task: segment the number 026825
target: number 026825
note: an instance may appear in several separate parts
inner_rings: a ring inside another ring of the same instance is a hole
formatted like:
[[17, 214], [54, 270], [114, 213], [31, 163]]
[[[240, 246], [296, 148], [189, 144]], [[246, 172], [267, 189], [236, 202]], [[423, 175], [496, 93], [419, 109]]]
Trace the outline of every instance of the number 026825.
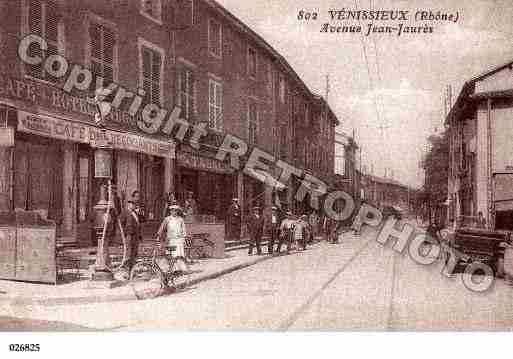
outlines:
[[9, 351], [14, 352], [36, 352], [40, 351], [40, 345], [38, 344], [9, 344]]

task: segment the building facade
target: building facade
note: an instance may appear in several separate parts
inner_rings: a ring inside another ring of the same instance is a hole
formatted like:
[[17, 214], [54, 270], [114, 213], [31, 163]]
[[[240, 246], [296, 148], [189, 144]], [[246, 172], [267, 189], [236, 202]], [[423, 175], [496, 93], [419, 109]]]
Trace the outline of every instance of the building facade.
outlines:
[[513, 62], [509, 62], [470, 79], [464, 85], [446, 120], [449, 132], [450, 160], [448, 188], [449, 220], [464, 221], [472, 221], [481, 211], [486, 219], [489, 228], [512, 229], [511, 224], [513, 189], [513, 164], [511, 160], [513, 153], [513, 146], [511, 140], [513, 129], [510, 119], [513, 112], [513, 84], [511, 80]]
[[[232, 197], [239, 197], [245, 210], [256, 204], [267, 207], [276, 202], [290, 209], [297, 208], [293, 195], [301, 178], [294, 178], [282, 186], [271, 186], [214, 158], [225, 134], [231, 134], [245, 141], [250, 148], [257, 147], [298, 168], [308, 170], [313, 176], [328, 182], [334, 167], [333, 140], [337, 119], [322, 97], [313, 95], [285, 59], [262, 38], [216, 2], [208, 0], [132, 0], [114, 2], [105, 0], [86, 2], [75, 0], [20, 0], [0, 3], [0, 50], [0, 126], [14, 128], [14, 147], [0, 147], [0, 210], [35, 210], [58, 223], [58, 236], [76, 237], [84, 245], [92, 243], [91, 225], [95, 204], [99, 201], [101, 182], [94, 176], [101, 170], [95, 163], [98, 143], [106, 137], [113, 145], [113, 181], [122, 200], [126, 201], [135, 190], [140, 190], [149, 222], [158, 222], [162, 217], [167, 196], [171, 192], [182, 202], [191, 191], [198, 205], [198, 212], [221, 222]], [[101, 127], [95, 122], [96, 106], [92, 100], [97, 86], [95, 81], [87, 88], [64, 92], [66, 76], [60, 78], [51, 75], [59, 70], [23, 63], [18, 56], [18, 44], [27, 34], [35, 34], [47, 40], [47, 48], [29, 48], [28, 53], [33, 56], [62, 55], [70, 62], [90, 69], [95, 79], [104, 78], [104, 86], [113, 83], [130, 90], [141, 98], [140, 108], [152, 103], [171, 110], [179, 107], [181, 117], [192, 124], [204, 126], [207, 134], [197, 146], [173, 142], [171, 134], [140, 130], [141, 109], [131, 116], [133, 102], [127, 100], [110, 113]], [[277, 179], [281, 170], [272, 165], [269, 175]]]

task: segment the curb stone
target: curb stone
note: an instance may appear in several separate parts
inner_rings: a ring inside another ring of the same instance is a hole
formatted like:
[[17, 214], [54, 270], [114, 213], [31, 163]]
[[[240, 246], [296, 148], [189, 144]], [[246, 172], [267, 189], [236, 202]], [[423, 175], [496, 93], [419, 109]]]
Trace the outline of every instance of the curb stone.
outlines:
[[[116, 293], [101, 295], [96, 294], [89, 296], [77, 296], [48, 298], [10, 297], [4, 297], [0, 296], [0, 302], [7, 302], [12, 306], [31, 306], [35, 305], [46, 306], [73, 305], [77, 305], [101, 303], [112, 302], [139, 300], [132, 289], [129, 285], [125, 285], [126, 293]], [[206, 274], [190, 280], [187, 280], [177, 285], [177, 289], [184, 289], [188, 287], [199, 283], [217, 278], [235, 271], [240, 270], [259, 263], [274, 258], [273, 256], [264, 255], [264, 256], [245, 263], [238, 264], [213, 273]]]

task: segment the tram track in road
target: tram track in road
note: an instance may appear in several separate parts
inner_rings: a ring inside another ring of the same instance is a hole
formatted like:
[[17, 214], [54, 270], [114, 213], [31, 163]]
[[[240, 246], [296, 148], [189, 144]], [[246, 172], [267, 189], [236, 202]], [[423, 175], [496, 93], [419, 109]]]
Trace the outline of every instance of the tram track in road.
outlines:
[[278, 326], [277, 331], [286, 331], [290, 329], [298, 320], [301, 316], [307, 312], [313, 304], [323, 293], [357, 258], [369, 247], [372, 242], [374, 242], [374, 238], [370, 238], [367, 242], [352, 255], [330, 278], [302, 304], [289, 316]]
[[388, 312], [388, 318], [387, 318], [385, 330], [388, 331], [393, 331], [392, 322], [394, 307], [394, 300], [395, 290], [397, 279], [397, 274], [398, 260], [401, 259], [397, 257], [400, 255], [393, 253], [391, 258], [392, 262], [392, 272], [391, 285], [390, 298]]

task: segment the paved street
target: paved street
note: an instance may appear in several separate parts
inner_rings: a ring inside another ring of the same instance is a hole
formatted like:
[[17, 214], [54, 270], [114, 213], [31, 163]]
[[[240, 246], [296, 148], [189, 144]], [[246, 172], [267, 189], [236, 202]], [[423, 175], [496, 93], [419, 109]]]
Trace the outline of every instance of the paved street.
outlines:
[[[63, 323], [69, 323], [69, 327], [128, 331], [137, 330], [366, 330], [508, 330], [513, 327], [512, 289], [499, 280], [493, 291], [482, 294], [474, 293], [465, 288], [459, 278], [445, 278], [440, 273], [440, 266], [419, 266], [406, 255], [401, 256], [377, 243], [367, 227], [362, 237], [344, 236], [340, 244], [332, 245], [325, 243], [316, 244], [306, 252], [278, 257], [197, 285], [181, 292], [152, 300], [67, 306], [25, 307], [3, 306], [0, 315], [31, 320], [57, 322], [60, 329]], [[38, 324], [37, 329], [44, 330], [43, 324]], [[2, 324], [4, 319], [0, 318], [0, 326], [7, 328]]]

